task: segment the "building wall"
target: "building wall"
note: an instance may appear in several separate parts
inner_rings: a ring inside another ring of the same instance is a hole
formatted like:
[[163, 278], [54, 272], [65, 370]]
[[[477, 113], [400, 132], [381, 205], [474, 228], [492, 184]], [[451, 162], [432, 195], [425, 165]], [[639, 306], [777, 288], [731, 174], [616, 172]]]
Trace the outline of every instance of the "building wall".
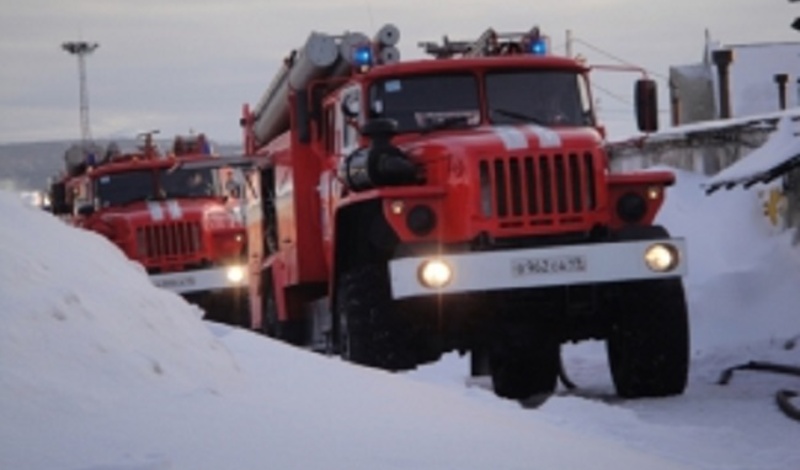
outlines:
[[787, 93], [787, 108], [799, 106], [797, 81], [800, 76], [800, 43], [774, 43], [770, 44], [736, 45], [731, 47], [734, 57], [730, 67], [731, 79], [731, 105], [732, 117], [741, 117], [772, 112], [780, 110], [778, 86], [774, 78], [775, 74], [788, 74]]
[[673, 116], [673, 125], [693, 123], [721, 118], [718, 69], [710, 59], [713, 50], [728, 49], [733, 52], [733, 60], [729, 68], [729, 98], [732, 118], [743, 117], [780, 111], [779, 88], [775, 80], [775, 74], [788, 74], [786, 89], [786, 108], [800, 107], [800, 42], [786, 42], [722, 46], [706, 43], [706, 59], [700, 63], [670, 67], [670, 98]]

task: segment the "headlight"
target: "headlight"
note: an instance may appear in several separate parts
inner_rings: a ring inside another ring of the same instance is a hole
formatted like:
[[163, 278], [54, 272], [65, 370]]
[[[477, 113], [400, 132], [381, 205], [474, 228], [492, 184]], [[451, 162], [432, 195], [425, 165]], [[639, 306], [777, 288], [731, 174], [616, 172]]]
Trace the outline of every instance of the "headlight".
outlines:
[[445, 286], [451, 282], [453, 273], [451, 267], [442, 260], [435, 259], [426, 261], [420, 266], [418, 273], [419, 280], [422, 285], [429, 288], [440, 288]]
[[644, 258], [647, 265], [652, 271], [659, 272], [668, 272], [676, 268], [679, 262], [679, 253], [677, 248], [671, 244], [657, 243], [648, 247], [645, 252]]
[[245, 271], [243, 267], [239, 266], [232, 266], [227, 268], [226, 275], [227, 279], [232, 283], [237, 284], [241, 283], [245, 277]]

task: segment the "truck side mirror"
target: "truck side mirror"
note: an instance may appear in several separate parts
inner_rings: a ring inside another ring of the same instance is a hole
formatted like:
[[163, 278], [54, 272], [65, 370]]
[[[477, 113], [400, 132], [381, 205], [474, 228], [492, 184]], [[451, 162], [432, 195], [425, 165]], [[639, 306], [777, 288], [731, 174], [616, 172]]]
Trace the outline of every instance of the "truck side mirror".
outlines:
[[360, 103], [357, 95], [352, 95], [352, 94], [345, 97], [342, 101], [340, 107], [341, 111], [345, 117], [350, 118], [354, 118], [358, 117], [360, 110]]
[[85, 216], [91, 216], [95, 211], [95, 207], [91, 204], [85, 204], [80, 206], [79, 206], [77, 210], [78, 215]]
[[640, 79], [635, 82], [634, 98], [637, 122], [638, 129], [643, 132], [654, 132], [658, 130], [658, 115], [657, 92], [657, 85], [655, 81], [651, 79]]
[[56, 182], [51, 184], [49, 198], [50, 198], [51, 210], [53, 214], [58, 215], [67, 214], [71, 213], [72, 209], [71, 205], [67, 202], [65, 182]]

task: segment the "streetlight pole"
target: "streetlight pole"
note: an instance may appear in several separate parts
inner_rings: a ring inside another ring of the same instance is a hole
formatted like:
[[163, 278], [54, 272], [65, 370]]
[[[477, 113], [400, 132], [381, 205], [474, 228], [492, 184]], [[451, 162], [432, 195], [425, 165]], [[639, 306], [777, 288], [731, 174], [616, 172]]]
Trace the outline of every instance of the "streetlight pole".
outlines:
[[92, 140], [89, 121], [89, 108], [85, 64], [85, 56], [91, 53], [100, 46], [98, 43], [90, 43], [83, 41], [77, 41], [75, 42], [66, 42], [62, 44], [61, 48], [73, 55], [77, 56], [78, 60], [80, 95], [80, 123], [82, 146], [86, 152], [87, 146]]

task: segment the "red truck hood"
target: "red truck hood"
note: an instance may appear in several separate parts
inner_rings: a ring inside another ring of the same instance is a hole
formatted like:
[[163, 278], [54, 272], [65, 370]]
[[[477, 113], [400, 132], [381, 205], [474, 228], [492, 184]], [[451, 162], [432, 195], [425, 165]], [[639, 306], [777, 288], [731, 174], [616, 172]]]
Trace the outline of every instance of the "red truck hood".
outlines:
[[154, 223], [173, 221], [201, 221], [205, 213], [209, 212], [224, 211], [224, 207], [219, 200], [208, 198], [200, 199], [169, 199], [161, 201], [144, 201], [132, 203], [125, 206], [103, 209], [101, 215], [101, 219], [109, 223], [113, 223], [122, 219], [126, 220], [129, 224], [136, 226], [148, 225]]
[[458, 146], [472, 151], [505, 152], [514, 152], [526, 149], [580, 149], [595, 148], [602, 145], [603, 141], [600, 133], [592, 128], [552, 128], [529, 124], [523, 125], [485, 126], [456, 131], [440, 131], [414, 138], [399, 136], [395, 139], [397, 145], [410, 151], [420, 146], [445, 146], [451, 151], [457, 151]]

